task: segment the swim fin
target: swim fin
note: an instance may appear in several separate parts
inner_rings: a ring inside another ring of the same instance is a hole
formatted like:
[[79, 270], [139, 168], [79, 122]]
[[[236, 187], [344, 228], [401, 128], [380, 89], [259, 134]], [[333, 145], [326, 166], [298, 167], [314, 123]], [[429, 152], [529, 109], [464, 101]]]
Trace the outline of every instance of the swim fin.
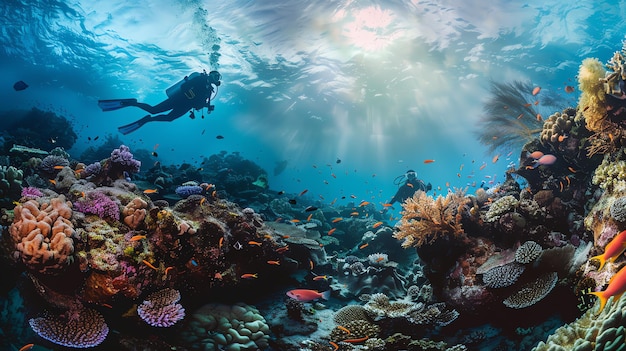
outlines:
[[122, 126], [118, 127], [118, 131], [123, 134], [126, 135], [138, 129], [146, 123], [150, 121], [152, 116], [148, 115], [139, 120], [129, 124]]
[[104, 100], [100, 100], [98, 101], [98, 105], [102, 110], [103, 111], [111, 111], [119, 109], [125, 107], [130, 106], [136, 103], [137, 103], [137, 99], [131, 98], [133, 99], [122, 99]]

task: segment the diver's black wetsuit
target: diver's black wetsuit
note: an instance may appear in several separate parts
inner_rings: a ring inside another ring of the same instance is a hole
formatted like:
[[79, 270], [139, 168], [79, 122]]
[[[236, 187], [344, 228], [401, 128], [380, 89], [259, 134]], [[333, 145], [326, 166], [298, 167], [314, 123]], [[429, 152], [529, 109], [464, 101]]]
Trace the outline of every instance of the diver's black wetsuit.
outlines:
[[[431, 184], [426, 185], [423, 180], [418, 179], [406, 180], [404, 184], [400, 186], [393, 198], [387, 203], [392, 204], [398, 202], [402, 203], [408, 198], [413, 196], [416, 191], [421, 190], [426, 192], [432, 188]], [[411, 184], [411, 186], [406, 184]]]

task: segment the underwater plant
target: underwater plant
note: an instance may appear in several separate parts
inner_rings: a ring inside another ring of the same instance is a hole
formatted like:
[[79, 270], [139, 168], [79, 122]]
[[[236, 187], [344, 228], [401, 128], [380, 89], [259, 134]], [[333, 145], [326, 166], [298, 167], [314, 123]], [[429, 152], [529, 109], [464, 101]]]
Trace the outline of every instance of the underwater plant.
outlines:
[[483, 105], [484, 114], [479, 121], [477, 135], [479, 142], [488, 147], [490, 153], [499, 149], [503, 151], [518, 150], [526, 143], [535, 138], [541, 133], [543, 125], [543, 116], [549, 116], [555, 109], [562, 110], [563, 106], [556, 95], [542, 90], [540, 99], [533, 95], [533, 85], [528, 81], [520, 81], [516, 80], [508, 83], [494, 81], [490, 81], [490, 96]]

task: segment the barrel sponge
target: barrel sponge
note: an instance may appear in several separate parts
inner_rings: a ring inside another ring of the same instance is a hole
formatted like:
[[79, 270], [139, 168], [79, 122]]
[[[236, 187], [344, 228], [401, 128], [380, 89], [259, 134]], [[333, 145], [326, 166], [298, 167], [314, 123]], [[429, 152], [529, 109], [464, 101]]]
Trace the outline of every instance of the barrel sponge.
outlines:
[[211, 303], [203, 306], [193, 313], [190, 317], [181, 333], [181, 341], [192, 350], [224, 350], [233, 351], [268, 348], [269, 332], [269, 327], [264, 318], [255, 307], [240, 303], [233, 305]]
[[61, 195], [41, 204], [35, 200], [30, 200], [16, 206], [14, 220], [9, 229], [15, 248], [14, 257], [22, 261], [28, 269], [47, 274], [57, 274], [64, 270], [71, 262], [74, 249], [72, 238], [77, 236], [70, 219], [72, 215], [71, 204], [65, 201], [65, 197]]
[[546, 351], [559, 350], [584, 351], [588, 350], [609, 351], [624, 350], [626, 335], [626, 314], [622, 311], [626, 311], [626, 298], [622, 298], [616, 301], [615, 298], [611, 298], [603, 310], [599, 314], [597, 308], [592, 308], [586, 311], [587, 312], [573, 322], [558, 328], [553, 334], [549, 336], [545, 342], [541, 341], [532, 351]]
[[602, 63], [597, 58], [586, 58], [582, 63], [579, 69], [578, 77], [579, 87], [581, 93], [578, 104], [580, 111], [582, 111], [587, 128], [592, 131], [599, 131], [602, 125], [602, 122], [606, 116], [605, 95], [605, 91], [604, 86], [601, 80], [605, 78], [606, 71]]

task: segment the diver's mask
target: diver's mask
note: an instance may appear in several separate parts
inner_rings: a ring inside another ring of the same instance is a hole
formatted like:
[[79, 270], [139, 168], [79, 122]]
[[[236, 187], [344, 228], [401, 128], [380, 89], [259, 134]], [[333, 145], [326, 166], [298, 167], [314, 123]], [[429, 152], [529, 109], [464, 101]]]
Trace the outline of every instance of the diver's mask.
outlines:
[[220, 79], [222, 78], [220, 73], [217, 71], [212, 71], [208, 73], [208, 82], [217, 86], [220, 86], [221, 84]]
[[415, 171], [408, 171], [406, 174], [407, 179], [410, 180], [415, 180], [417, 177], [417, 175]]

